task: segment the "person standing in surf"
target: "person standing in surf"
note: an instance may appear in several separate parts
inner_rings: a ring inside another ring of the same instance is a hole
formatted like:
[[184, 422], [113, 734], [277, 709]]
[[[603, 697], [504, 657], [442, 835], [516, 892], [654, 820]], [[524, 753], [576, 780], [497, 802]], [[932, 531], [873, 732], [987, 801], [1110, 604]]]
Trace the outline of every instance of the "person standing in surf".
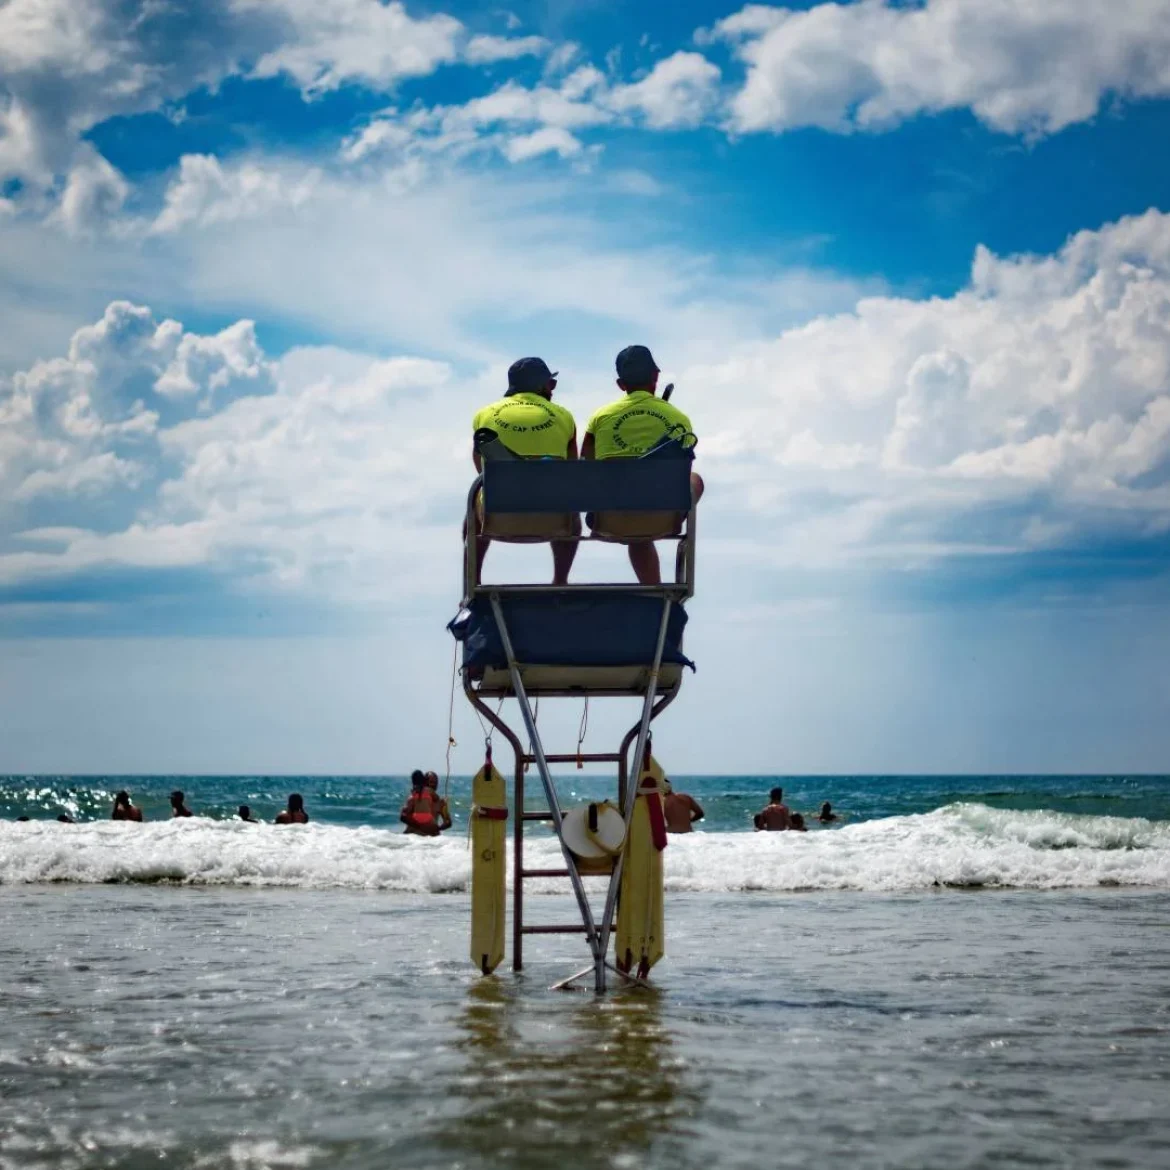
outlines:
[[127, 791], [121, 790], [116, 794], [111, 816], [111, 820], [120, 821], [143, 822], [143, 815], [141, 809], [133, 805]]
[[412, 790], [401, 810], [399, 820], [406, 825], [405, 832], [412, 835], [438, 836], [441, 831], [437, 821], [438, 801], [437, 796], [427, 785], [425, 773], [417, 769], [411, 774]]
[[447, 800], [438, 793], [439, 779], [437, 773], [433, 771], [426, 771], [425, 776], [426, 786], [432, 793], [436, 803], [436, 815], [438, 819], [438, 828], [440, 833], [452, 827], [452, 821]]
[[692, 831], [694, 824], [705, 817], [704, 810], [690, 794], [675, 792], [668, 781], [665, 798], [663, 803], [666, 828], [668, 833], [688, 833]]
[[279, 825], [294, 824], [307, 824], [310, 820], [304, 808], [303, 797], [298, 793], [289, 794], [286, 809], [277, 814], [274, 823]]
[[754, 823], [756, 831], [781, 831], [788, 830], [792, 827], [790, 810], [783, 802], [783, 788], [776, 787], [770, 790], [770, 803], [760, 812], [755, 815]]

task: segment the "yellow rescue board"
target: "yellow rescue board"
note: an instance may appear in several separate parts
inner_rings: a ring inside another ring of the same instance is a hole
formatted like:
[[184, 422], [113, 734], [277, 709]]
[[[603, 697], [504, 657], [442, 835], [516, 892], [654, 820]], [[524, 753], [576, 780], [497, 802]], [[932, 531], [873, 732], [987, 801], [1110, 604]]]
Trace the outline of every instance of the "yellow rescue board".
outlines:
[[507, 803], [504, 778], [487, 762], [473, 780], [471, 823], [472, 868], [471, 881], [472, 920], [471, 927], [470, 959], [484, 974], [490, 974], [503, 959], [505, 930], [505, 846]]
[[649, 800], [663, 798], [666, 789], [665, 776], [657, 761], [650, 757], [648, 765], [642, 769], [626, 846], [621, 882], [616, 932], [616, 958], [618, 967], [625, 971], [636, 971], [643, 977], [664, 955], [664, 883], [663, 852], [655, 846]]

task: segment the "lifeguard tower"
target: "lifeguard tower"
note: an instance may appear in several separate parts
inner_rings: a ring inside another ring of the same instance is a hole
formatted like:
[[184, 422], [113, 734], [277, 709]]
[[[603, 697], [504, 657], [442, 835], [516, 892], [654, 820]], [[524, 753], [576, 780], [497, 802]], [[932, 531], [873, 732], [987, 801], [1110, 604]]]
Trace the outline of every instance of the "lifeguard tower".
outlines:
[[[591, 964], [556, 986], [566, 986], [592, 971], [595, 992], [604, 992], [610, 971], [633, 983], [639, 980], [609, 960], [609, 947], [628, 850], [636, 797], [653, 721], [677, 698], [689, 662], [682, 653], [686, 602], [694, 593], [695, 519], [691, 487], [694, 437], [669, 438], [643, 457], [597, 461], [523, 460], [512, 457], [490, 438], [476, 440], [484, 468], [468, 492], [462, 611], [450, 628], [463, 647], [461, 672], [464, 691], [471, 704], [510, 744], [514, 753], [512, 889], [512, 968], [522, 970], [526, 935], [583, 933], [592, 958]], [[620, 542], [643, 538], [674, 543], [673, 574], [664, 572], [662, 585], [644, 586], [635, 582], [552, 585], [480, 583], [476, 546], [477, 515], [482, 518], [482, 533], [494, 541], [531, 542], [559, 539]], [[550, 765], [579, 762], [616, 765], [616, 805], [626, 825], [623, 840], [609, 866], [604, 904], [595, 907], [586, 888], [580, 860], [565, 841], [563, 809]], [[533, 712], [535, 700], [566, 699], [637, 699], [641, 711], [614, 752], [547, 752]], [[527, 879], [563, 877], [570, 883], [579, 913], [578, 923], [527, 924], [523, 891]], [[525, 825], [549, 821], [561, 845], [563, 868], [529, 868], [525, 862]], [[526, 766], [537, 768], [547, 807], [532, 809], [526, 803]], [[516, 698], [528, 746], [500, 714], [504, 699]]]

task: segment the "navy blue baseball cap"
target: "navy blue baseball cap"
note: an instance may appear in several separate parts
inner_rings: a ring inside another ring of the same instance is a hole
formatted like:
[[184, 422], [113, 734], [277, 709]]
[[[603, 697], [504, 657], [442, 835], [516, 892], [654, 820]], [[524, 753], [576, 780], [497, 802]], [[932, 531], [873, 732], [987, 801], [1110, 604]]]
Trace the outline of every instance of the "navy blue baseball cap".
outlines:
[[508, 394], [527, 392], [539, 392], [545, 389], [548, 383], [557, 376], [556, 372], [551, 371], [543, 359], [536, 357], [524, 357], [513, 363], [508, 370]]
[[649, 384], [659, 370], [649, 349], [642, 345], [632, 345], [623, 349], [617, 356], [615, 363], [618, 380], [627, 385], [636, 387]]

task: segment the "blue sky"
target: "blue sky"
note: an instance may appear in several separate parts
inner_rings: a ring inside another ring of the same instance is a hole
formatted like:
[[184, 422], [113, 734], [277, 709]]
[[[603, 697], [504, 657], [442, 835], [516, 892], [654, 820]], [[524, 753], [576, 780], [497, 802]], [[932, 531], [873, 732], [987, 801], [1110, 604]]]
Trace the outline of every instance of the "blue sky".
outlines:
[[[1170, 479], [1170, 1], [977, 0], [793, 5], [560, 3], [406, 6], [374, 0], [226, 0], [158, 6], [129, 0], [9, 0], [0, 11], [0, 619], [1, 770], [404, 770], [443, 752], [451, 649], [443, 627], [458, 598], [458, 527], [470, 413], [498, 393], [509, 361], [534, 350], [563, 371], [558, 397], [582, 420], [612, 393], [612, 353], [633, 339], [650, 343], [696, 425], [708, 493], [689, 646], [701, 669], [673, 715], [680, 771], [1160, 770], [1170, 749], [1164, 677]], [[491, 573], [537, 580], [547, 558], [537, 549], [494, 549]], [[618, 553], [587, 549], [578, 571], [593, 579], [624, 572]], [[476, 725], [461, 711], [459, 768], [473, 767]], [[618, 711], [593, 717], [599, 741], [626, 717]]]

